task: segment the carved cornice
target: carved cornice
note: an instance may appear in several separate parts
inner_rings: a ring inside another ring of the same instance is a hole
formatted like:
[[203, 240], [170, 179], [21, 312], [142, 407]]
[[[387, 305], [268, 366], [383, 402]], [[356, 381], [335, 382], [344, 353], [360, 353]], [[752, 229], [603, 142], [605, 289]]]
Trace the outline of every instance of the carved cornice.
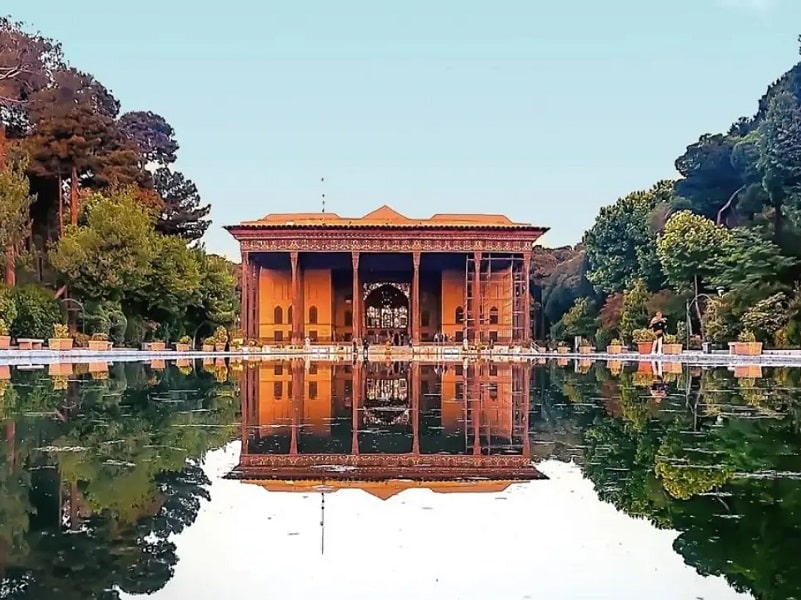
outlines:
[[530, 252], [534, 241], [532, 237], [510, 239], [510, 235], [487, 236], [482, 238], [441, 236], [437, 237], [388, 237], [360, 235], [339, 236], [326, 232], [315, 233], [306, 231], [303, 235], [244, 238], [240, 240], [242, 251], [283, 252], [463, 252], [502, 252], [515, 253]]

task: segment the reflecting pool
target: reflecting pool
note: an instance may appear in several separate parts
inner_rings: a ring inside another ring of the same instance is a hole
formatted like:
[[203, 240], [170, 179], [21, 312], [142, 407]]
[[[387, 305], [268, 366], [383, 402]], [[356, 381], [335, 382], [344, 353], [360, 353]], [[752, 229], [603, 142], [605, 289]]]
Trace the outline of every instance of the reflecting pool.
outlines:
[[748, 366], [704, 368], [667, 363], [571, 362], [368, 363], [289, 361], [220, 361], [66, 364], [0, 368], [0, 598], [221, 598], [250, 594], [304, 598], [438, 598], [793, 599], [801, 595], [801, 369]]

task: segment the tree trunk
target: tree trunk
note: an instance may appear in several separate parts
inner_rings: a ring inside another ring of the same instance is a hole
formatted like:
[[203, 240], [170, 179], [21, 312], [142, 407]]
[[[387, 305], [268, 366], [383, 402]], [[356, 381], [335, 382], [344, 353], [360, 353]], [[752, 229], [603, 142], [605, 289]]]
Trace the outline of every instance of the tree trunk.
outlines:
[[5, 282], [7, 286], [14, 287], [16, 283], [15, 263], [16, 255], [15, 249], [13, 245], [7, 245], [5, 251]]
[[78, 194], [77, 173], [77, 169], [73, 167], [71, 175], [70, 203], [71, 219], [71, 224], [77, 226], [78, 222]]

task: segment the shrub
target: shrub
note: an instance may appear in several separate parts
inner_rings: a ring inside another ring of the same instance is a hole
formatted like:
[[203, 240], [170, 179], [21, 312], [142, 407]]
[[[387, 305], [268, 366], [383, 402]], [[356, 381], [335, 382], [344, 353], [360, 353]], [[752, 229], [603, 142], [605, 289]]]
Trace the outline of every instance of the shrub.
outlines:
[[670, 334], [665, 334], [664, 337], [663, 342], [666, 344], [675, 344], [679, 343], [678, 338], [676, 335]]
[[0, 285], [0, 318], [5, 322], [8, 327], [14, 322], [17, 316], [17, 309], [15, 299], [12, 293], [12, 289]]
[[782, 291], [756, 302], [746, 310], [742, 317], [742, 323], [745, 328], [753, 332], [761, 340], [771, 339], [777, 331], [786, 325], [790, 318], [788, 310], [788, 299]]
[[218, 326], [215, 331], [212, 337], [213, 343], [218, 344], [224, 344], [228, 342], [228, 334], [227, 329], [223, 326]]
[[581, 337], [579, 344], [580, 347], [591, 347], [592, 345], [590, 341], [585, 338]]
[[210, 336], [205, 338], [204, 337], [203, 344], [206, 345], [214, 345], [216, 341], [214, 336]]
[[187, 335], [184, 335], [179, 338], [178, 343], [181, 344], [191, 344], [192, 342], [191, 338]]
[[76, 347], [83, 348], [88, 347], [88, 342], [90, 338], [89, 334], [81, 333], [77, 333], [74, 337]]
[[3, 318], [0, 318], [0, 336], [8, 336], [9, 334], [9, 328], [6, 322]]
[[632, 337], [633, 341], [637, 343], [652, 342], [656, 338], [655, 334], [652, 330], [644, 328], [640, 328], [632, 331]]
[[790, 347], [790, 344], [788, 332], [786, 328], [780, 328], [774, 333], [773, 338], [773, 342], [775, 347], [781, 349], [785, 349]]
[[756, 341], [756, 337], [752, 331], [748, 329], [744, 329], [738, 336], [738, 341], [745, 343], [752, 343]]
[[53, 324], [53, 337], [57, 339], [67, 339], [71, 337], [68, 326], [64, 324], [60, 323]]
[[611, 340], [608, 345], [613, 346], [622, 346], [623, 344], [622, 340], [618, 338], [615, 338]]
[[605, 347], [610, 344], [612, 340], [616, 337], [614, 331], [606, 329], [600, 328], [595, 332], [594, 338], [598, 347]]
[[16, 317], [10, 327], [11, 336], [18, 337], [48, 338], [55, 324], [61, 321], [62, 317], [59, 305], [52, 292], [34, 285], [15, 287], [12, 292], [17, 312]]
[[99, 333], [96, 333], [92, 334], [90, 339], [93, 341], [108, 341], [109, 337], [108, 334], [97, 332]]

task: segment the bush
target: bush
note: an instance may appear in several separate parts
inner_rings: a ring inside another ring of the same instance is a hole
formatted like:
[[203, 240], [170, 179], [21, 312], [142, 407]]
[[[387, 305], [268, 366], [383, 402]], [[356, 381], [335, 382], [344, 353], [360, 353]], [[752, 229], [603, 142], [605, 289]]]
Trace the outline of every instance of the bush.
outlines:
[[74, 337], [75, 342], [75, 346], [80, 348], [84, 348], [88, 347], [88, 342], [91, 337], [87, 334], [83, 333], [77, 333]]
[[640, 328], [632, 331], [632, 338], [635, 343], [653, 342], [655, 338], [655, 334], [652, 330], [644, 328]]
[[15, 287], [12, 292], [17, 314], [10, 327], [10, 332], [13, 337], [29, 337], [45, 339], [49, 337], [55, 324], [61, 322], [62, 318], [60, 307], [52, 292], [34, 285]]
[[9, 334], [9, 328], [4, 319], [0, 317], [0, 336], [8, 336]]
[[609, 345], [612, 340], [616, 337], [614, 331], [606, 329], [600, 328], [595, 332], [594, 340], [595, 338], [596, 343], [599, 348], [604, 348]]
[[0, 285], [0, 317], [9, 328], [15, 320], [18, 313], [14, 296], [11, 289]]
[[187, 335], [183, 335], [178, 341], [179, 344], [191, 344], [192, 342], [191, 338]]
[[103, 333], [96, 333], [92, 334], [90, 339], [93, 341], [108, 341], [109, 337], [107, 334]]
[[748, 329], [744, 329], [738, 336], [738, 341], [745, 343], [752, 343], [756, 341], [756, 337], [752, 331]]
[[53, 337], [56, 339], [67, 339], [71, 337], [68, 326], [64, 324], [60, 323], [56, 323], [53, 327]]

